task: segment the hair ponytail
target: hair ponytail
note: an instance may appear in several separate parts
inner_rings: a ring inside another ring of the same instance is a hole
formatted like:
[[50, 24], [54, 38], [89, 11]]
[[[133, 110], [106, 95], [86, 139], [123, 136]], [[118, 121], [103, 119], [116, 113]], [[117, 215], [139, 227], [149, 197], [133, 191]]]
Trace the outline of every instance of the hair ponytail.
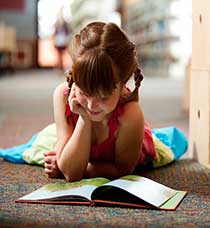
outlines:
[[66, 81], [68, 85], [68, 88], [71, 89], [72, 85], [74, 82], [72, 76], [72, 71], [70, 70], [68, 70], [64, 73]]
[[72, 71], [69, 71], [66, 79], [70, 90], [74, 82], [83, 91], [90, 95], [98, 95], [102, 93], [107, 94], [111, 93], [118, 83], [125, 85], [132, 75], [134, 75], [135, 87], [133, 91], [128, 95], [122, 93], [122, 102], [127, 101], [138, 100], [138, 90], [143, 79], [143, 75], [140, 68], [138, 67], [138, 63], [136, 55], [136, 48], [135, 44], [131, 42], [124, 31], [114, 23], [93, 22], [89, 24], [84, 28], [73, 38], [70, 52], [72, 60]]
[[135, 86], [135, 90], [136, 88], [138, 91], [139, 86], [140, 88], [141, 82], [142, 81], [144, 77], [140, 68], [138, 67], [137, 67], [134, 73]]
[[133, 91], [126, 97], [123, 97], [123, 102], [136, 101], [138, 101], [138, 90], [141, 85], [141, 81], [143, 80], [143, 75], [141, 69], [137, 66], [136, 70], [134, 71], [134, 75], [135, 87]]

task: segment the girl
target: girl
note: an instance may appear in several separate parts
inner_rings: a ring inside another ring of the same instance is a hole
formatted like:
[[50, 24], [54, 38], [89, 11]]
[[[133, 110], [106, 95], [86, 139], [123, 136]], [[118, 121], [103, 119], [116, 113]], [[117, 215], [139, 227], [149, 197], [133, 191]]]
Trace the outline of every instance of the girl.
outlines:
[[[138, 167], [143, 164], [146, 158], [152, 160], [156, 159], [156, 153], [150, 129], [145, 123], [143, 114], [138, 101], [138, 92], [143, 76], [137, 62], [135, 45], [130, 41], [122, 29], [112, 23], [107, 23], [95, 22], [89, 24], [74, 36], [71, 49], [73, 65], [66, 82], [58, 86], [54, 92], [54, 114], [56, 126], [57, 142], [54, 151], [45, 153], [45, 172], [50, 177], [59, 177], [62, 173], [68, 182], [82, 179], [84, 177], [92, 177], [101, 176], [109, 178], [117, 178], [124, 175], [131, 174]], [[135, 88], [132, 92], [126, 87], [126, 83], [134, 74]]]

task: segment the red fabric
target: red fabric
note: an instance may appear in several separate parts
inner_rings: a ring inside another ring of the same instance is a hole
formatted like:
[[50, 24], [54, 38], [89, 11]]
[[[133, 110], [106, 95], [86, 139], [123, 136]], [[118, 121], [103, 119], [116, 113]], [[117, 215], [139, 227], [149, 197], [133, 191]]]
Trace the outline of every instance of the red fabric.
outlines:
[[152, 136], [152, 133], [150, 128], [148, 124], [145, 121], [144, 126], [144, 135], [142, 149], [141, 155], [139, 159], [138, 165], [140, 165], [144, 163], [145, 159], [147, 156], [151, 157], [152, 160], [155, 160], [157, 158], [157, 154], [155, 148]]
[[[118, 123], [118, 118], [121, 114], [122, 116], [124, 106], [122, 105], [118, 105], [118, 106], [113, 112], [108, 122], [109, 130], [109, 137], [103, 142], [99, 144], [93, 145], [92, 144], [91, 151], [90, 160], [93, 161], [105, 161], [114, 162], [115, 158], [115, 132], [117, 131], [119, 122]], [[145, 123], [144, 129], [144, 133], [143, 144], [140, 158], [138, 164], [139, 165], [143, 164], [144, 161], [147, 156], [151, 157], [152, 160], [156, 159], [156, 153], [153, 140], [151, 131], [147, 123]], [[72, 116], [73, 120], [74, 127], [76, 126], [77, 118], [78, 120], [78, 115], [71, 112], [68, 102], [66, 105], [66, 116]]]
[[[99, 144], [92, 145], [91, 150], [90, 160], [93, 161], [105, 161], [114, 162], [115, 158], [115, 140], [116, 142], [115, 134], [118, 128], [119, 122], [118, 123], [118, 118], [123, 114], [124, 106], [123, 104], [119, 104], [115, 110], [112, 113], [108, 121], [109, 131], [109, 137], [103, 142]], [[145, 121], [144, 128], [144, 135], [142, 149], [138, 164], [139, 165], [143, 164], [147, 156], [148, 157], [149, 156], [152, 160], [156, 159], [156, 155], [157, 156], [152, 136], [151, 130], [148, 124]], [[66, 107], [66, 111], [65, 113], [67, 117], [72, 117], [74, 127], [75, 127], [78, 119], [78, 115], [72, 112], [71, 113], [70, 107], [68, 102], [67, 101]], [[68, 91], [64, 91], [64, 95], [68, 95]]]

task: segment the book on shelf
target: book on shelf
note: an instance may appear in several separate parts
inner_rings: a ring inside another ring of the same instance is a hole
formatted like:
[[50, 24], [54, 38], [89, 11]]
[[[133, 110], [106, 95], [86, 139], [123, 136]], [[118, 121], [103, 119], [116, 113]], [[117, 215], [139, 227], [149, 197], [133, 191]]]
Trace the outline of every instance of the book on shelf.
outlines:
[[81, 181], [71, 182], [59, 182], [47, 184], [40, 188], [16, 200], [17, 203], [32, 203], [55, 204], [87, 205], [94, 206], [94, 205], [109, 206], [133, 207], [136, 208], [150, 208], [164, 210], [175, 210], [181, 202], [187, 193], [186, 191], [176, 190], [171, 188], [145, 177], [134, 175], [128, 175], [112, 181], [105, 178], [96, 178], [82, 179]]

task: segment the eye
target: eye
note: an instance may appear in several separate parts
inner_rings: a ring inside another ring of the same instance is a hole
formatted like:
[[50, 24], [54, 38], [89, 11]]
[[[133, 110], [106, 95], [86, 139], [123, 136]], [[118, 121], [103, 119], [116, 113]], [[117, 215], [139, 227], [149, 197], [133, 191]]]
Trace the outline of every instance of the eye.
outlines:
[[101, 97], [102, 102], [103, 101], [107, 101], [109, 98], [109, 96], [103, 96], [105, 97]]
[[81, 96], [89, 97], [88, 96], [87, 94], [80, 90], [79, 93]]

